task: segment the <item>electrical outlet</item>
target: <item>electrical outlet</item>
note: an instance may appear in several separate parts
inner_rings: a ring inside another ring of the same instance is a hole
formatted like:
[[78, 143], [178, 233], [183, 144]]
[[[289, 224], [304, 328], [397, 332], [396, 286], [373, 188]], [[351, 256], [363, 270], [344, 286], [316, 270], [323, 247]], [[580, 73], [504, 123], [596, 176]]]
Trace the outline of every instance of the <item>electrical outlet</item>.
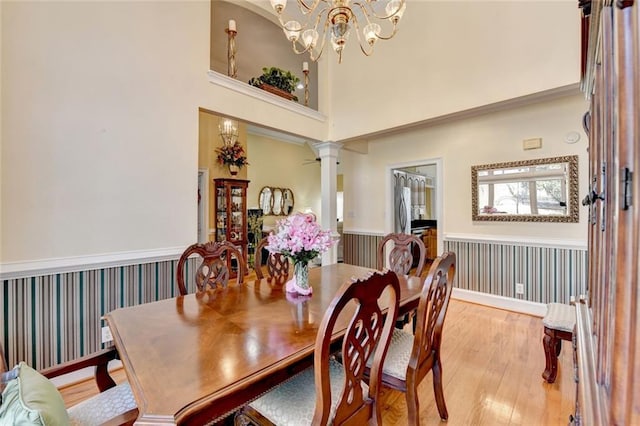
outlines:
[[515, 293], [521, 295], [525, 294], [524, 293], [524, 284], [520, 283], [516, 283], [515, 286]]
[[102, 343], [106, 343], [112, 341], [113, 339], [112, 335], [108, 326], [104, 326], [101, 330], [101, 341]]

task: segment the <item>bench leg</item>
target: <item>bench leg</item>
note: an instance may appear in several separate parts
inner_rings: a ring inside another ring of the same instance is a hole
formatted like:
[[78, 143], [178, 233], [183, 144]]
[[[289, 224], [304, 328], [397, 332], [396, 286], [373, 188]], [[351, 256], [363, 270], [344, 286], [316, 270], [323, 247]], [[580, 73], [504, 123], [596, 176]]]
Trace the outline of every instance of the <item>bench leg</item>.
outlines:
[[545, 327], [544, 331], [543, 346], [545, 354], [546, 364], [545, 370], [542, 374], [543, 379], [549, 383], [555, 382], [557, 375], [557, 359], [561, 346], [561, 339], [555, 336], [554, 331]]

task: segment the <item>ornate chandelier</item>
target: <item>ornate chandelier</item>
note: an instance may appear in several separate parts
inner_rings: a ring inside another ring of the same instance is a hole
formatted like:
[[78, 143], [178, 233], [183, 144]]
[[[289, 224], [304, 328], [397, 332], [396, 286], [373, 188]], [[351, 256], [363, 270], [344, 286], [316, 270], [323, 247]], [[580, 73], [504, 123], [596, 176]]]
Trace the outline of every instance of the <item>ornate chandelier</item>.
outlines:
[[[323, 52], [326, 40], [330, 39], [333, 48], [338, 55], [338, 62], [341, 63], [343, 49], [347, 42], [352, 28], [356, 33], [362, 52], [367, 56], [372, 55], [375, 42], [379, 39], [387, 40], [393, 37], [397, 31], [397, 26], [406, 8], [406, 0], [363, 0], [359, 1], [343, 0], [313, 0], [310, 5], [304, 0], [296, 0], [305, 22], [283, 19], [283, 13], [288, 0], [270, 0], [271, 5], [277, 14], [279, 21], [288, 40], [292, 42], [293, 50], [298, 54], [309, 52], [312, 61], [317, 61]], [[382, 27], [371, 19], [383, 21], [388, 19], [393, 26], [390, 34], [386, 36], [381, 34]]]

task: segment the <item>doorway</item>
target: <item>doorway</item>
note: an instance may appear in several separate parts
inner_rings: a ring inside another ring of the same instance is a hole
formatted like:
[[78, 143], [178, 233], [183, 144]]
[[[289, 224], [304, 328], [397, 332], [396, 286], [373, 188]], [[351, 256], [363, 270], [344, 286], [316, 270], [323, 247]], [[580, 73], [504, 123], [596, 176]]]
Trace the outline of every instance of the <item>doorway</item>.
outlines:
[[442, 211], [443, 197], [442, 158], [434, 158], [402, 163], [392, 164], [387, 167], [387, 202], [389, 214], [387, 224], [387, 233], [394, 232], [411, 233], [422, 239], [427, 250], [427, 259], [434, 259], [443, 249], [442, 236], [444, 228]]

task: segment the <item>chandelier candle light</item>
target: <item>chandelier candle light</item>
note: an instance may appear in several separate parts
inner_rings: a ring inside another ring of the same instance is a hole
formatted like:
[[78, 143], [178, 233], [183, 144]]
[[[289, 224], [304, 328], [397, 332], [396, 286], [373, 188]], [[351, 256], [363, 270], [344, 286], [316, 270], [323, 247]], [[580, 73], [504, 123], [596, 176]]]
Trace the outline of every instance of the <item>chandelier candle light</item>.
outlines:
[[237, 78], [237, 70], [235, 58], [236, 52], [235, 38], [237, 34], [236, 24], [236, 20], [228, 20], [228, 26], [225, 30], [228, 36], [227, 55], [228, 53], [228, 76], [233, 78]]
[[323, 230], [311, 214], [297, 213], [277, 222], [277, 232], [269, 234], [266, 249], [273, 253], [279, 253], [291, 259], [294, 264], [294, 277], [286, 283], [286, 292], [306, 296], [311, 295], [313, 290], [309, 285], [308, 276], [308, 262], [333, 246], [337, 241], [332, 238], [330, 230]]
[[[288, 40], [292, 42], [293, 51], [298, 54], [309, 52], [312, 61], [317, 61], [322, 54], [326, 40], [330, 39], [333, 49], [338, 55], [338, 62], [341, 63], [342, 53], [350, 34], [351, 29], [354, 28], [362, 52], [367, 56], [372, 55], [375, 42], [379, 39], [387, 40], [393, 37], [397, 31], [397, 25], [406, 9], [406, 0], [363, 0], [359, 1], [343, 0], [295, 0], [303, 17], [304, 23], [294, 19], [283, 19], [283, 13], [287, 4], [287, 0], [270, 0], [271, 5], [278, 17], [281, 26]], [[393, 25], [389, 35], [382, 35], [382, 26], [373, 20], [383, 21], [387, 20]]]

